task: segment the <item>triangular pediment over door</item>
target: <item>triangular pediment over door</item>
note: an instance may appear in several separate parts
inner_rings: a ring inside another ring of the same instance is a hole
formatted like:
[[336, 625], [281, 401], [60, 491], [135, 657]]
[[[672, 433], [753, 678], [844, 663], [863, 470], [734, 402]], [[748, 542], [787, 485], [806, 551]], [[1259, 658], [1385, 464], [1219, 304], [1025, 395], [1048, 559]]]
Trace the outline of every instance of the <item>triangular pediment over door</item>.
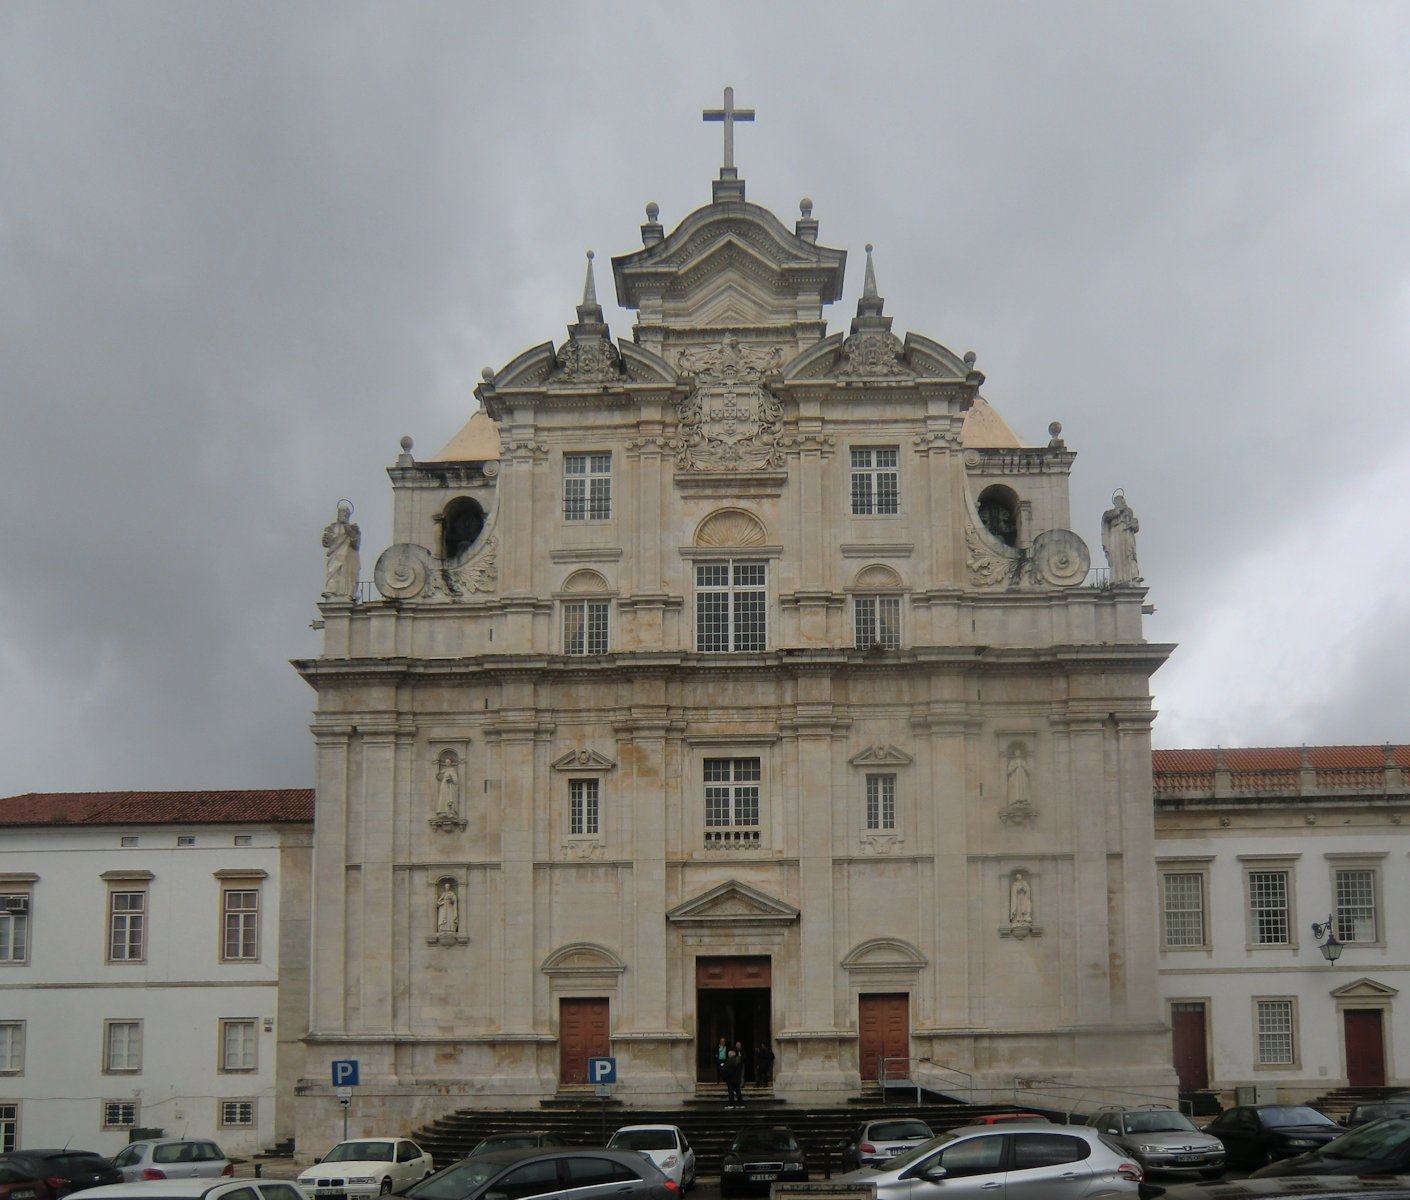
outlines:
[[1359, 979], [1332, 990], [1330, 994], [1339, 1001], [1386, 1001], [1398, 994], [1398, 990], [1366, 977]]
[[681, 925], [728, 927], [751, 927], [786, 926], [797, 922], [800, 913], [796, 907], [736, 880], [730, 880], [668, 911], [666, 915], [668, 921]]

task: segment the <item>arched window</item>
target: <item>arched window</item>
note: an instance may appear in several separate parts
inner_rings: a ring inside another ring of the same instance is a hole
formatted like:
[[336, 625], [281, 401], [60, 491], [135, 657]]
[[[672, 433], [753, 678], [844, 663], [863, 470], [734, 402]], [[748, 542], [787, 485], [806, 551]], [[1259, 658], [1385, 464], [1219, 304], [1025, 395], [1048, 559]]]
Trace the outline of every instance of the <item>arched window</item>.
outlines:
[[1018, 538], [1018, 498], [1010, 488], [1002, 485], [993, 485], [983, 490], [978, 500], [978, 511], [982, 522], [990, 535], [1007, 545], [1016, 547]]
[[458, 558], [471, 548], [479, 537], [484, 525], [485, 515], [480, 505], [473, 498], [461, 497], [450, 502], [443, 511], [442, 530], [442, 558], [448, 561]]

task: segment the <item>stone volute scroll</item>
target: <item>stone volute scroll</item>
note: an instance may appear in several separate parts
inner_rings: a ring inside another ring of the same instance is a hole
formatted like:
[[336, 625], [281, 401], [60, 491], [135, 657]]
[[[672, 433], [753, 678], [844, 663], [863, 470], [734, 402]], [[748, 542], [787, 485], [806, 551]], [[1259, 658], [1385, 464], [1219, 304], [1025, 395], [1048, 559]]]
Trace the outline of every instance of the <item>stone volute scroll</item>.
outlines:
[[1036, 819], [1037, 811], [1032, 798], [1032, 774], [1027, 748], [1022, 742], [1014, 741], [1007, 748], [1004, 755], [1004, 767], [1006, 786], [1006, 803], [999, 813], [1000, 818], [1005, 824], [1028, 825]]
[[1042, 929], [1034, 921], [1034, 883], [1031, 872], [1019, 867], [1006, 877], [1007, 889], [1007, 910], [1008, 924], [1000, 928], [1000, 937], [1022, 939], [1042, 936]]
[[428, 824], [437, 829], [460, 830], [466, 829], [467, 821], [463, 811], [462, 786], [462, 762], [459, 754], [453, 749], [447, 748], [440, 751], [434, 762], [434, 773], [432, 781], [432, 800], [433, 810]]
[[337, 503], [335, 519], [324, 528], [321, 543], [325, 551], [325, 577], [322, 595], [324, 599], [354, 599], [360, 572], [360, 527], [349, 520], [354, 509], [350, 501], [343, 499]]
[[1137, 557], [1136, 534], [1139, 530], [1139, 522], [1129, 505], [1122, 489], [1117, 489], [1112, 496], [1112, 507], [1104, 512], [1102, 522], [1102, 543], [1109, 565], [1111, 583], [1116, 584], [1139, 584], [1143, 582]]

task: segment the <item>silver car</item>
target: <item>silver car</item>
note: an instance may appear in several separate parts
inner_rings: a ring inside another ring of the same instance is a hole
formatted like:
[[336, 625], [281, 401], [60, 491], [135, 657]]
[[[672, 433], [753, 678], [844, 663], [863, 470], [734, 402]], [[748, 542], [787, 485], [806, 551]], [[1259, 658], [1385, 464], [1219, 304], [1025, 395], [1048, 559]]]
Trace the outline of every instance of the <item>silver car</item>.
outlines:
[[121, 1149], [111, 1160], [113, 1166], [121, 1170], [124, 1181], [194, 1178], [218, 1178], [233, 1174], [233, 1164], [228, 1160], [219, 1146], [211, 1140], [166, 1138], [133, 1141]]
[[1182, 1112], [1162, 1106], [1143, 1106], [1136, 1108], [1116, 1108], [1103, 1110], [1090, 1119], [1091, 1126], [1104, 1133], [1136, 1157], [1146, 1172], [1197, 1172], [1208, 1180], [1224, 1174], [1226, 1154], [1224, 1144], [1211, 1134], [1200, 1131]]
[[1059, 1126], [1044, 1122], [1012, 1122], [994, 1126], [972, 1126], [956, 1129], [920, 1145], [876, 1169], [864, 1168], [836, 1178], [835, 1184], [873, 1184], [878, 1200], [1009, 1200], [1088, 1200], [1138, 1196], [1143, 1173], [1135, 1159], [1092, 1127]]

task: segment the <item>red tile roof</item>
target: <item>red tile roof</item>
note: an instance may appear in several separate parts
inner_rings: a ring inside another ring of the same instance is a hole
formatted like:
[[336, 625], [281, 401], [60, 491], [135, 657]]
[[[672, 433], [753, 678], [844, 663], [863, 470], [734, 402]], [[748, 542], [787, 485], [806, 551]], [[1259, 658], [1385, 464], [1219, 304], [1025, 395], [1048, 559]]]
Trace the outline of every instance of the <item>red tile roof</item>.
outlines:
[[27, 793], [0, 799], [0, 826], [81, 824], [96, 825], [120, 824], [125, 825], [182, 823], [222, 824], [245, 823], [312, 823], [314, 807], [313, 789], [275, 789], [271, 790], [82, 792], [78, 793]]
[[1152, 757], [1155, 793], [1213, 791], [1215, 783], [1216, 756], [1222, 753], [1223, 766], [1229, 773], [1229, 787], [1236, 792], [1298, 791], [1305, 752], [1308, 768], [1314, 772], [1318, 789], [1363, 789], [1381, 786], [1388, 748], [1394, 766], [1410, 771], [1410, 745], [1375, 746], [1329, 746], [1154, 750]]

